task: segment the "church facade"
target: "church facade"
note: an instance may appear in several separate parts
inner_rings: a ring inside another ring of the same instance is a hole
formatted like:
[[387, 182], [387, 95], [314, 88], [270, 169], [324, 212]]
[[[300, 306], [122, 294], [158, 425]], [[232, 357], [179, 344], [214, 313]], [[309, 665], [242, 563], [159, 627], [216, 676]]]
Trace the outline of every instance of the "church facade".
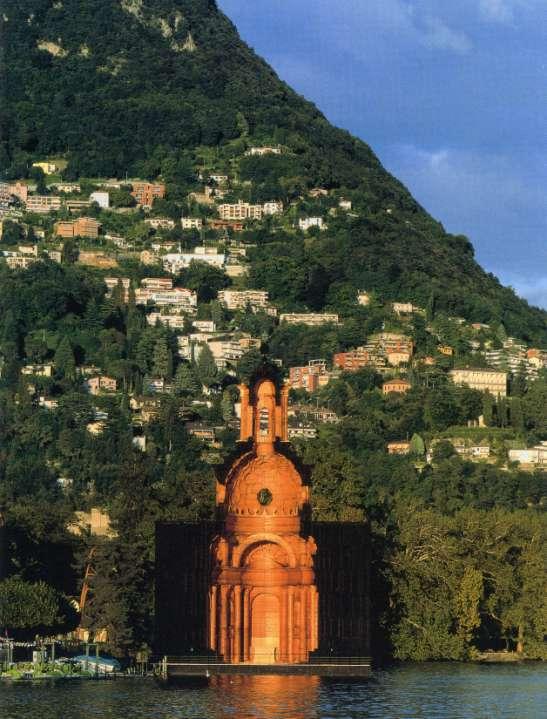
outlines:
[[282, 443], [287, 441], [288, 388], [283, 386], [278, 399], [274, 382], [266, 378], [260, 380], [251, 388], [241, 386], [241, 423], [240, 440], [252, 444], [217, 482], [217, 507], [223, 526], [212, 546], [213, 567], [210, 586], [208, 623], [210, 649], [231, 663], [248, 662], [261, 664], [284, 663], [305, 663], [318, 645], [318, 596], [314, 570], [314, 556], [317, 549], [313, 536], [302, 536], [302, 518], [309, 506], [309, 488], [295, 465], [282, 450]]

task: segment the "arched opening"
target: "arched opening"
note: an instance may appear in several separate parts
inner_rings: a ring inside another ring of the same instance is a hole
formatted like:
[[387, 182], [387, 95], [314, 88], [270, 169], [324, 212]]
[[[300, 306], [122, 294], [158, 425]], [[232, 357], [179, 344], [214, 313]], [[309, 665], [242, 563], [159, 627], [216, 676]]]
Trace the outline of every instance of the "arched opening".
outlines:
[[280, 646], [280, 605], [278, 597], [273, 594], [262, 593], [256, 596], [252, 603], [251, 622], [251, 649], [250, 654], [252, 662], [258, 664], [272, 664], [279, 660]]

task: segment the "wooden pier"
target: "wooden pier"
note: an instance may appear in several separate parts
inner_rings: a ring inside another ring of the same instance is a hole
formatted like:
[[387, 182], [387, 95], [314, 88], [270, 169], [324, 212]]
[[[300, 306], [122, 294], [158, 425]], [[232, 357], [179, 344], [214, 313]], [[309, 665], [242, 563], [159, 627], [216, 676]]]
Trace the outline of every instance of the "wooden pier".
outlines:
[[179, 679], [190, 678], [207, 678], [219, 675], [256, 675], [317, 676], [329, 678], [368, 678], [371, 674], [371, 659], [366, 657], [335, 657], [315, 658], [308, 663], [294, 664], [275, 663], [271, 664], [239, 663], [226, 663], [216, 657], [174, 657], [164, 656], [161, 662], [156, 665], [156, 676], [165, 683], [175, 682]]

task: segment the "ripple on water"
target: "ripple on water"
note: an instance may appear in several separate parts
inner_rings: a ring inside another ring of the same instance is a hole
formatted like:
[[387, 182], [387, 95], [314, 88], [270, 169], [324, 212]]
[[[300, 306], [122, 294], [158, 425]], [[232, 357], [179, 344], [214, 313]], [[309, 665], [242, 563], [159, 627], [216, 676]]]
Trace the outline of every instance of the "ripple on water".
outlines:
[[120, 680], [112, 682], [85, 682], [52, 686], [0, 684], [0, 719], [539, 719], [547, 715], [547, 667], [541, 664], [489, 666], [446, 664], [415, 664], [377, 672], [369, 681], [349, 682], [321, 680], [316, 677], [261, 677], [241, 676], [212, 678], [208, 685], [195, 685], [163, 690], [150, 680]]

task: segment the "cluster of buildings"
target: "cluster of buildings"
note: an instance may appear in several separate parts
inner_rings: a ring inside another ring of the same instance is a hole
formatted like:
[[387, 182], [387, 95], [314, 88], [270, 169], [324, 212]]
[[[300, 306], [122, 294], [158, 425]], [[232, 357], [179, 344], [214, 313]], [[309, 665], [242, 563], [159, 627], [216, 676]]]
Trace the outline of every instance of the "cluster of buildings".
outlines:
[[352, 350], [335, 354], [333, 358], [333, 365], [343, 371], [357, 371], [369, 366], [379, 372], [384, 372], [390, 367], [396, 367], [409, 364], [413, 356], [414, 346], [412, 339], [405, 335], [397, 333], [382, 332], [371, 336], [365, 345]]
[[537, 377], [539, 370], [547, 365], [547, 350], [543, 350], [535, 348], [529, 348], [524, 344], [509, 336], [502, 344], [502, 348], [498, 349], [487, 349], [483, 353], [487, 363], [490, 367], [506, 370], [514, 375], [521, 373], [528, 379], [533, 379]]

